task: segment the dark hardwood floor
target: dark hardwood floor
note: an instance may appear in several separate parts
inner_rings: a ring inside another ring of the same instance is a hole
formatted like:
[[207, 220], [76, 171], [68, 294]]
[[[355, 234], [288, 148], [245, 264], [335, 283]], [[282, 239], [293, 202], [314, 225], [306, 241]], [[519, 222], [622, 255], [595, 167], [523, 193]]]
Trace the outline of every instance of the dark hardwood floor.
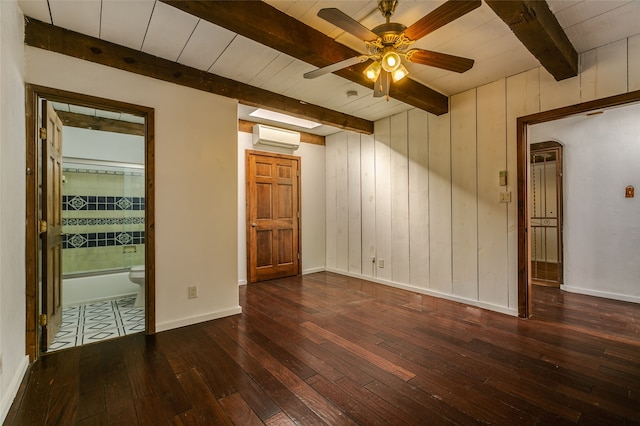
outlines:
[[13, 425], [158, 425], [165, 424], [308, 425], [323, 424], [397, 425], [482, 424], [517, 425], [603, 425], [640, 424], [640, 306], [563, 292], [556, 288], [534, 287], [535, 318], [525, 320], [330, 273], [316, 274], [253, 284], [240, 288], [243, 314], [148, 336], [134, 335], [45, 355], [31, 367], [4, 424]]

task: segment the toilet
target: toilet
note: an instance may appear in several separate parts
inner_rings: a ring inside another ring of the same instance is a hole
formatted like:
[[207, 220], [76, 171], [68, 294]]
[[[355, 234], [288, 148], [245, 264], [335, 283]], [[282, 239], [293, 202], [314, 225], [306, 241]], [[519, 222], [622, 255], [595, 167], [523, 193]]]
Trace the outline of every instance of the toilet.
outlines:
[[145, 265], [138, 265], [130, 268], [129, 277], [130, 281], [138, 285], [139, 287], [137, 295], [134, 306], [137, 307], [144, 307], [145, 303]]

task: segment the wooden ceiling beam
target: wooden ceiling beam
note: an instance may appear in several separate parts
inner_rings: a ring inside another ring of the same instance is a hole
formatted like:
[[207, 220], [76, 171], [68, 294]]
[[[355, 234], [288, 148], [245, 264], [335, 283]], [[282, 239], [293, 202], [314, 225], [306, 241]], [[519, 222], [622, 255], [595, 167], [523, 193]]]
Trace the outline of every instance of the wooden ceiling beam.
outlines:
[[[323, 67], [362, 54], [339, 43], [317, 30], [295, 19], [262, 1], [213, 1], [191, 0], [160, 0], [185, 12], [217, 25], [300, 60], [318, 67]], [[448, 97], [409, 78], [405, 78], [401, 82], [392, 84], [390, 94], [395, 99], [439, 116], [448, 112]], [[335, 74], [373, 90], [373, 83], [364, 76], [363, 71], [370, 63], [366, 62], [334, 72]]]
[[25, 17], [25, 43], [28, 45], [153, 78], [235, 99], [246, 105], [266, 108], [275, 111], [303, 118], [311, 119], [319, 123], [361, 133], [373, 134], [373, 122], [302, 101], [232, 80], [128, 48]]
[[101, 131], [111, 132], [141, 136], [145, 136], [145, 124], [132, 122], [82, 114], [57, 110], [57, 114], [65, 126], [87, 129]]
[[551, 11], [546, 1], [534, 0], [484, 0], [493, 10], [510, 28], [522, 43], [539, 61], [542, 66], [558, 81], [578, 75], [578, 54], [554, 15]]

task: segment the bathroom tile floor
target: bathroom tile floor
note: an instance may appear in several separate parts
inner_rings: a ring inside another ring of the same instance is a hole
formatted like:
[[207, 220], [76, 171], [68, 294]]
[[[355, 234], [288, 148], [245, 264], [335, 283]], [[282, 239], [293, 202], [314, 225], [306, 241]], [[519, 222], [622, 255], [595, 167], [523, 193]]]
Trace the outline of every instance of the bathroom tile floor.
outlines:
[[123, 298], [64, 308], [61, 327], [57, 333], [50, 347], [48, 352], [101, 341], [134, 333], [143, 332], [145, 319], [144, 308], [134, 308], [135, 295]]

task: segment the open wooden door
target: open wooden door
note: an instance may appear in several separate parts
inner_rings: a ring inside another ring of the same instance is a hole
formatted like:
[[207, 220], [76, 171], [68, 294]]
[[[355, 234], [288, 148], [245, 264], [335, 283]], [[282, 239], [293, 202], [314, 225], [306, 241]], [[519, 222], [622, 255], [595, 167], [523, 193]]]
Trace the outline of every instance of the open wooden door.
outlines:
[[247, 206], [247, 256], [248, 282], [253, 282], [296, 275], [300, 273], [299, 231], [300, 215], [299, 199], [300, 157], [251, 151], [247, 151], [246, 160]]
[[62, 317], [62, 198], [61, 190], [62, 178], [62, 122], [52, 107], [52, 103], [42, 100], [42, 125], [40, 136], [42, 143], [42, 187], [40, 231], [42, 242], [42, 274], [41, 297], [42, 307], [40, 325], [42, 326], [41, 333], [41, 350], [46, 351], [49, 347], [61, 325]]

